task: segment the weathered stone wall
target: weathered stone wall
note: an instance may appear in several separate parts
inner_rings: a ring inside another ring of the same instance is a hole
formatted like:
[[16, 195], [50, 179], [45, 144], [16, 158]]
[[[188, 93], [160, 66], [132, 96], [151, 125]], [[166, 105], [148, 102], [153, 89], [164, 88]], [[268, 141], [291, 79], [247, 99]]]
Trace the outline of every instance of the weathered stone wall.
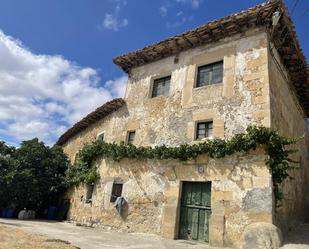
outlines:
[[[213, 119], [214, 125], [214, 136], [227, 138], [238, 132], [243, 132], [248, 125], [254, 123], [269, 126], [270, 122], [269, 100], [268, 95], [269, 90], [268, 81], [266, 35], [256, 30], [242, 37], [233, 37], [211, 45], [203, 46], [180, 53], [178, 63], [174, 64], [174, 56], [133, 69], [130, 75], [126, 95], [126, 101], [131, 112], [140, 123], [140, 129], [143, 133], [142, 138], [143, 144], [162, 144], [175, 145], [185, 142], [192, 142], [194, 131], [194, 121]], [[224, 60], [224, 75], [222, 84], [194, 88], [198, 66], [222, 60]], [[171, 74], [171, 88], [169, 97], [162, 97], [150, 98], [152, 83], [154, 79]]]
[[[309, 148], [308, 125], [303, 110], [302, 110], [296, 97], [293, 93], [291, 86], [288, 82], [285, 68], [281, 63], [278, 55], [275, 49], [272, 50], [274, 54], [273, 56], [270, 49], [269, 52], [269, 70], [270, 92], [271, 120], [271, 127], [279, 131], [280, 134], [289, 137], [295, 137], [306, 136], [294, 148], [300, 152], [294, 155], [294, 160], [300, 161], [300, 164], [295, 164], [295, 166], [300, 168], [291, 171], [290, 173], [293, 178], [285, 181], [283, 185], [283, 193], [284, 193], [282, 206], [277, 211], [276, 218], [276, 222], [283, 231], [286, 231], [294, 226], [298, 222], [304, 221], [305, 211], [305, 206], [308, 205], [308, 200], [309, 164]], [[279, 65], [276, 64], [276, 60]]]
[[[105, 141], [110, 142], [126, 141], [127, 131], [136, 130], [134, 145], [150, 146], [162, 144], [174, 146], [184, 143], [194, 143], [195, 123], [202, 120], [213, 120], [213, 136], [221, 138], [229, 138], [236, 133], [244, 131], [249, 124], [257, 124], [270, 127], [270, 110], [267, 39], [266, 34], [259, 30], [252, 31], [220, 41], [215, 44], [203, 46], [179, 53], [179, 63], [174, 63], [174, 57], [170, 57], [135, 68], [130, 73], [125, 98], [126, 106], [102, 120], [92, 125], [68, 141], [64, 146], [64, 150], [73, 162], [77, 152], [85, 144], [94, 140], [99, 132], [105, 132]], [[135, 161], [124, 160], [119, 163], [103, 159], [97, 161], [101, 177], [95, 186], [93, 205], [84, 203], [85, 189], [82, 185], [71, 192], [72, 204], [69, 214], [70, 219], [81, 222], [98, 222], [119, 229], [142, 232], [157, 233], [172, 238], [178, 237], [178, 211], [182, 181], [212, 181], [212, 214], [210, 224], [210, 244], [215, 245], [227, 245], [238, 246], [240, 236], [245, 226], [258, 221], [273, 222], [273, 207], [271, 177], [265, 165], [263, 152], [259, 150], [246, 155], [238, 154], [222, 159], [199, 158], [197, 161], [184, 163], [176, 161]], [[218, 61], [224, 59], [224, 74], [223, 83], [194, 89], [197, 66]], [[116, 178], [124, 182], [123, 194], [129, 203], [129, 209], [125, 218], [120, 218], [110, 202], [112, 183]], [[170, 95], [150, 98], [152, 82], [155, 78], [171, 75]], [[199, 174], [196, 168], [200, 165], [204, 171]]]
[[[135, 144], [144, 146], [161, 144], [172, 145], [178, 145], [184, 143], [194, 143], [194, 136], [195, 122], [199, 120], [213, 120], [215, 137], [228, 138], [239, 132], [243, 132], [249, 124], [259, 124], [270, 127], [270, 119], [269, 94], [267, 63], [267, 39], [266, 34], [258, 30], [253, 30], [243, 35], [239, 35], [220, 41], [215, 44], [207, 45], [186, 51], [179, 54], [179, 62], [175, 64], [174, 57], [170, 57], [132, 69], [129, 77], [125, 99], [128, 106], [89, 127], [68, 141], [64, 146], [64, 150], [73, 160], [76, 153], [84, 144], [95, 139], [98, 132], [105, 131], [106, 142], [117, 142], [124, 141], [129, 130], [136, 130]], [[194, 88], [194, 84], [198, 66], [224, 59], [224, 74], [222, 83], [198, 88]], [[151, 98], [151, 88], [153, 79], [171, 74], [170, 95]]]
[[[189, 162], [144, 160], [140, 161], [130, 160], [124, 160], [118, 163], [110, 160], [102, 159], [97, 161], [101, 177], [95, 185], [92, 205], [84, 203], [85, 189], [81, 186], [72, 194], [73, 201], [70, 211], [70, 219], [87, 224], [98, 223], [115, 229], [136, 232], [144, 232], [161, 234], [167, 237], [174, 238], [178, 236], [178, 222], [181, 184], [182, 181], [212, 181], [211, 201], [212, 213], [210, 224], [210, 243], [214, 245], [227, 245], [238, 246], [239, 239], [245, 227], [254, 222], [272, 222], [272, 190], [271, 177], [264, 163], [262, 151], [258, 150], [249, 154], [238, 154], [222, 159], [211, 159], [204, 157]], [[123, 195], [128, 203], [128, 209], [123, 218], [118, 214], [110, 199], [112, 184], [115, 179], [123, 183]]]

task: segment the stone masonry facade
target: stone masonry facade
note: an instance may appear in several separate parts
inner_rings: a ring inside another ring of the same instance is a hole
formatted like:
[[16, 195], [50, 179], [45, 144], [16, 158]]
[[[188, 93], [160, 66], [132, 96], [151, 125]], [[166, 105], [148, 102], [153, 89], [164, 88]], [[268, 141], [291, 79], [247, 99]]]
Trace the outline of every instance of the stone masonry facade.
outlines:
[[[98, 134], [104, 132], [104, 141], [119, 143], [126, 140], [129, 131], [135, 131], [134, 145], [139, 146], [151, 146], [160, 145], [175, 146], [185, 143], [192, 144], [201, 142], [195, 139], [196, 122], [210, 119], [213, 123], [213, 137], [228, 139], [239, 132], [244, 132], [247, 126], [254, 124], [273, 128], [286, 136], [305, 136], [296, 146], [299, 152], [294, 158], [300, 160], [300, 168], [290, 173], [298, 180], [288, 179], [284, 184], [284, 200], [282, 206], [275, 211], [272, 183], [272, 178], [266, 165], [264, 151], [260, 148], [249, 153], [239, 153], [220, 159], [213, 159], [201, 156], [195, 160], [184, 162], [173, 160], [124, 160], [117, 162], [99, 157], [96, 162], [100, 178], [95, 184], [91, 203], [85, 203], [86, 186], [81, 185], [71, 190], [68, 195], [71, 200], [69, 219], [76, 222], [87, 224], [98, 224], [119, 230], [160, 234], [165, 237], [176, 239], [179, 233], [180, 199], [183, 182], [211, 182], [211, 215], [209, 223], [209, 245], [222, 246], [241, 247], [241, 237], [247, 225], [257, 222], [263, 222], [275, 224], [285, 232], [294, 224], [304, 219], [304, 208], [308, 202], [305, 195], [309, 178], [308, 161], [308, 132], [303, 110], [284, 76], [279, 70], [274, 60], [281, 60], [275, 48], [271, 48], [268, 34], [261, 28], [255, 28], [220, 40], [215, 43], [206, 44], [178, 53], [176, 61], [174, 55], [130, 69], [124, 100], [126, 104], [118, 110], [90, 125], [63, 144], [64, 151], [73, 163], [79, 150], [86, 144], [95, 140]], [[215, 62], [223, 60], [223, 78], [222, 83], [195, 88], [198, 66]], [[122, 195], [129, 204], [125, 215], [119, 216], [110, 198], [114, 181], [123, 183]], [[168, 96], [150, 97], [154, 80], [171, 74], [171, 82]]]

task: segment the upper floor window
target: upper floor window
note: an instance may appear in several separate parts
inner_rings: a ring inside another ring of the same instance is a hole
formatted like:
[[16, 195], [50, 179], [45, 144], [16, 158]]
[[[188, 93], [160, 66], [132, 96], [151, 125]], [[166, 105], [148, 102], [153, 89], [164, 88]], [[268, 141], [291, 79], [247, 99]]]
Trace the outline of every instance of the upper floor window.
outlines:
[[211, 138], [213, 133], [213, 123], [212, 121], [209, 121], [205, 122], [198, 122], [196, 128], [196, 139], [199, 140], [206, 138]]
[[133, 144], [135, 137], [135, 131], [129, 131], [127, 137], [127, 144]]
[[198, 67], [198, 70], [196, 87], [199, 87], [213, 84], [222, 83], [223, 79], [223, 61], [219, 61], [221, 62], [218, 62], [202, 66]]
[[152, 96], [152, 97], [156, 97], [162, 95], [167, 96], [169, 94], [169, 90], [170, 86], [171, 76], [166, 76], [168, 77], [158, 78], [160, 79], [155, 79], [153, 83]]
[[105, 136], [104, 138], [104, 132], [102, 132], [97, 135], [97, 140], [104, 141]]

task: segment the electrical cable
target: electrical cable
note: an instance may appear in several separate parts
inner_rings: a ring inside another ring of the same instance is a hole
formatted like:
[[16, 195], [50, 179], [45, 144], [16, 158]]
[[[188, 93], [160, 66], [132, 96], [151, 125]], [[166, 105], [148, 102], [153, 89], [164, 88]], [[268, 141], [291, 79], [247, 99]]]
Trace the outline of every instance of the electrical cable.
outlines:
[[302, 13], [301, 17], [305, 16], [309, 11], [309, 7]]
[[301, 0], [295, 0], [295, 2], [292, 9], [291, 13], [291, 17], [292, 16], [296, 8], [300, 1]]

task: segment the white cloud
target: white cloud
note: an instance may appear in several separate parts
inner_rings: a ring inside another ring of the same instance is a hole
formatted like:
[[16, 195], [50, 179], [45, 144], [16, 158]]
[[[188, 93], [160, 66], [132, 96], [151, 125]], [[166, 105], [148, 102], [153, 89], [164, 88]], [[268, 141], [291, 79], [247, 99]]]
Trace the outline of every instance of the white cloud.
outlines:
[[164, 5], [160, 6], [159, 10], [159, 14], [163, 17], [165, 17], [167, 15], [168, 11], [168, 6]]
[[23, 46], [21, 42], [6, 35], [0, 30], [0, 131], [0, 140], [6, 138], [12, 141], [18, 141], [35, 137], [42, 139], [49, 144], [53, 143], [62, 132], [92, 110], [101, 105], [105, 102], [115, 97], [123, 96], [126, 79], [124, 76], [113, 80], [107, 81], [104, 87], [99, 85], [99, 78], [96, 70], [89, 68], [83, 68], [73, 63], [58, 55], [39, 55], [35, 54]]
[[174, 0], [178, 3], [189, 4], [191, 5], [193, 9], [197, 9], [200, 5], [202, 2], [202, 0]]
[[183, 11], [179, 11], [178, 13], [177, 11], [176, 17], [178, 17], [182, 15], [183, 15]]
[[115, 0], [116, 5], [114, 9], [113, 13], [106, 13], [102, 23], [99, 27], [101, 29], [107, 29], [115, 31], [117, 31], [122, 28], [126, 27], [128, 24], [129, 23], [127, 18], [123, 18], [120, 16], [120, 12], [122, 7], [126, 6], [127, 2], [126, 0]]
[[105, 83], [106, 88], [110, 91], [112, 95], [117, 96], [124, 96], [125, 93], [125, 89], [127, 80], [127, 76], [123, 76], [114, 80], [110, 80]]
[[[170, 0], [166, 2], [165, 2], [160, 6], [159, 10], [159, 14], [160, 14], [162, 18], [169, 16], [168, 20], [166, 20], [166, 27], [169, 28], [175, 28], [180, 26], [193, 20], [193, 15], [188, 12], [193, 11], [190, 9], [197, 10], [201, 4], [203, 0]], [[190, 4], [191, 8], [187, 8]], [[173, 11], [169, 10], [172, 9]]]
[[114, 30], [112, 31], [117, 31], [121, 28], [126, 27], [128, 24], [128, 20], [126, 18], [122, 19], [118, 19], [117, 15], [111, 14], [105, 14], [105, 17], [103, 21], [103, 27], [107, 29]]
[[[192, 19], [191, 15], [190, 17], [183, 16], [178, 20], [177, 20], [174, 22], [167, 22], [166, 25], [167, 28], [175, 28], [180, 26], [192, 20]], [[178, 17], [180, 16], [175, 16]]]

